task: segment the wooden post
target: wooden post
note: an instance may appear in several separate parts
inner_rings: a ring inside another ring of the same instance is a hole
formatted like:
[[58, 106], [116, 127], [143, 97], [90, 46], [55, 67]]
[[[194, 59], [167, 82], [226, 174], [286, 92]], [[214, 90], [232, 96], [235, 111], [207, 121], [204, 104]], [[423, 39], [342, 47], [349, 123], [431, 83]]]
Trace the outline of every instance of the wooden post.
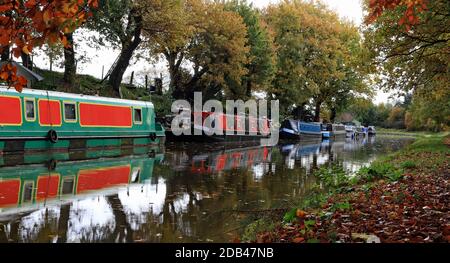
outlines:
[[130, 85], [134, 84], [133, 83], [134, 77], [134, 70], [131, 74], [130, 81]]
[[162, 95], [162, 78], [155, 78], [155, 86], [156, 90], [155, 91], [157, 95]]
[[148, 87], [148, 75], [145, 75], [145, 89], [149, 88]]
[[104, 77], [104, 65], [102, 65], [102, 72], [101, 79], [105, 78]]

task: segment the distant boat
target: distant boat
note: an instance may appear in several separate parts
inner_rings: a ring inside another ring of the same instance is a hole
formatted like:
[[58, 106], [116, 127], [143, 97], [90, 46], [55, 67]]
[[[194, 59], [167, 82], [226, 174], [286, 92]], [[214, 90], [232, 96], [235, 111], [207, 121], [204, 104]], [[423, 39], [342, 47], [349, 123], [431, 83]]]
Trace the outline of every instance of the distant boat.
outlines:
[[313, 123], [303, 122], [296, 120], [290, 119], [284, 121], [280, 129], [280, 137], [283, 139], [295, 139], [299, 140], [318, 139], [322, 139], [322, 127], [320, 123]]
[[339, 124], [322, 124], [322, 135], [324, 139], [328, 139], [332, 138], [343, 137], [347, 134], [346, 133], [345, 125]]
[[333, 137], [332, 126], [332, 124], [323, 124], [321, 125], [322, 129], [322, 137], [325, 139], [329, 139]]
[[333, 133], [334, 137], [345, 137], [346, 133], [346, 130], [345, 125], [341, 124], [334, 124], [332, 125]]
[[356, 132], [356, 127], [352, 125], [347, 125], [345, 126], [346, 136], [348, 138], [353, 138], [355, 136]]
[[374, 126], [369, 126], [368, 129], [368, 135], [376, 135], [376, 130]]
[[356, 136], [367, 136], [368, 134], [368, 128], [367, 128], [363, 126], [360, 126], [356, 127]]
[[318, 138], [322, 137], [322, 130], [321, 123], [317, 123], [313, 122], [309, 123], [310, 122], [299, 122], [299, 130], [301, 135], [314, 138]]

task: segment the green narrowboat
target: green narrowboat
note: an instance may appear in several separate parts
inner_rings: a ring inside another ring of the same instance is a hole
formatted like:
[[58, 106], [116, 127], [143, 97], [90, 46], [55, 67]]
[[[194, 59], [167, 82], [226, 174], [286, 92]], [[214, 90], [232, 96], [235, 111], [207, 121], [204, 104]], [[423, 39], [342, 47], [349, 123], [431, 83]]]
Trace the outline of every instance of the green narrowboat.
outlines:
[[146, 145], [158, 144], [165, 135], [163, 127], [155, 121], [155, 111], [152, 102], [127, 100], [40, 90], [25, 89], [20, 93], [6, 87], [0, 87], [0, 154], [6, 154], [12, 152], [83, 149], [113, 147], [132, 147]]

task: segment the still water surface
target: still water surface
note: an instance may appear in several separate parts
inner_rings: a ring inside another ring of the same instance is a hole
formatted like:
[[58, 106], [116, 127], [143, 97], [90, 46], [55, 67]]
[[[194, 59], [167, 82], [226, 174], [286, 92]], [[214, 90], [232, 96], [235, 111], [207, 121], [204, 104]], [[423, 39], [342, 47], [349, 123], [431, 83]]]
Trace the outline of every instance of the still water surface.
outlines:
[[367, 165], [380, 156], [399, 149], [410, 143], [410, 139], [375, 137], [358, 141], [346, 140], [331, 142], [314, 142], [298, 144], [282, 144], [274, 148], [249, 147], [233, 148], [203, 144], [168, 145], [154, 156], [137, 156], [74, 162], [60, 163], [54, 171], [49, 172], [47, 168], [39, 166], [24, 166], [0, 169], [0, 242], [230, 242], [240, 235], [244, 227], [255, 218], [253, 211], [290, 206], [293, 200], [298, 201], [307, 194], [316, 182], [312, 172], [319, 167], [341, 164], [350, 174]]

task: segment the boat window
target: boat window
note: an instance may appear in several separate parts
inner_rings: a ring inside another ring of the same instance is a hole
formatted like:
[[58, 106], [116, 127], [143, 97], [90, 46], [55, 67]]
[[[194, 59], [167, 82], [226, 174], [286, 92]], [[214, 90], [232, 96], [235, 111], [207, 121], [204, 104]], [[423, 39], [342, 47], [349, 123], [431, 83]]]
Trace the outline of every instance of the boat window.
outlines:
[[64, 111], [65, 121], [72, 122], [76, 121], [77, 120], [76, 113], [76, 107], [75, 103], [64, 103]]
[[35, 103], [34, 99], [25, 99], [25, 104], [26, 116], [26, 120], [30, 121], [34, 121], [35, 119]]
[[138, 183], [140, 179], [139, 176], [140, 178], [140, 168], [136, 168], [138, 169], [134, 169], [132, 174], [131, 181], [133, 183]]
[[62, 189], [62, 194], [65, 195], [73, 194], [75, 182], [74, 183], [74, 178], [70, 177], [71, 178], [66, 178], [63, 180]]
[[22, 201], [23, 203], [27, 202], [31, 202], [33, 198], [33, 196], [34, 182], [25, 182], [24, 185], [23, 192], [23, 196]]
[[136, 108], [134, 110], [134, 123], [138, 124], [142, 124], [142, 109]]

